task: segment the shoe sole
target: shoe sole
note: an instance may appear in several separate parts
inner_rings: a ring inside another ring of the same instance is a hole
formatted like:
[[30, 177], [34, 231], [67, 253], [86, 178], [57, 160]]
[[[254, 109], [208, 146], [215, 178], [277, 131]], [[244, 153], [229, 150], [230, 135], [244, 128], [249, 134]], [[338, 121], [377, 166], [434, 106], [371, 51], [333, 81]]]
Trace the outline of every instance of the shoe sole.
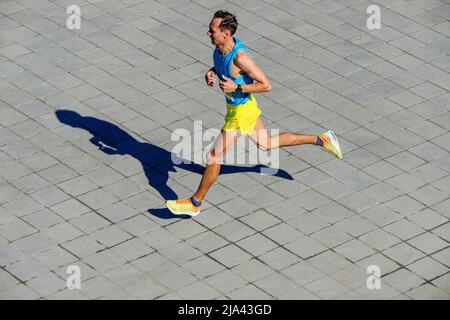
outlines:
[[169, 207], [166, 206], [169, 210], [170, 211], [175, 215], [188, 215], [192, 217], [198, 216], [197, 215], [201, 212], [199, 211], [192, 211], [178, 212], [174, 211]]
[[332, 135], [333, 139], [330, 139], [331, 144], [338, 150], [339, 155], [337, 155], [331, 151], [327, 150], [330, 153], [334, 155], [339, 159], [342, 159], [342, 154], [338, 140], [335, 134], [332, 130], [329, 130], [330, 135]]

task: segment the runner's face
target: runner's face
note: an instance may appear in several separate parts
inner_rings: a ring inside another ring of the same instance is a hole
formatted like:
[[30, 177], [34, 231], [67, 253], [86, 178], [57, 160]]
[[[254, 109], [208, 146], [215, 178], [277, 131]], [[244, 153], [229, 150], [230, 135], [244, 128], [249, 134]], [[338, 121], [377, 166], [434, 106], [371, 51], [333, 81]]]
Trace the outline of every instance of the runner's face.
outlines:
[[209, 26], [209, 29], [207, 33], [211, 40], [211, 43], [217, 46], [225, 42], [226, 38], [226, 36], [225, 29], [223, 32], [219, 27], [220, 23], [222, 19], [220, 18], [216, 18], [211, 21], [211, 22]]

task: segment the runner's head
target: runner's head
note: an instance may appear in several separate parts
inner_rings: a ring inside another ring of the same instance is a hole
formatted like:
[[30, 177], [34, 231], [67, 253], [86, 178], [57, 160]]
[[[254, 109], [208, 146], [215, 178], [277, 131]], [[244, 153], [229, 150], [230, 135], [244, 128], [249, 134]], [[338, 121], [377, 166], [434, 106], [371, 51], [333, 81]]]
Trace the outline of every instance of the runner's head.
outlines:
[[214, 13], [214, 15], [209, 26], [208, 35], [211, 39], [211, 42], [215, 45], [219, 45], [224, 43], [234, 35], [238, 27], [238, 23], [236, 17], [232, 14], [226, 11], [220, 10]]

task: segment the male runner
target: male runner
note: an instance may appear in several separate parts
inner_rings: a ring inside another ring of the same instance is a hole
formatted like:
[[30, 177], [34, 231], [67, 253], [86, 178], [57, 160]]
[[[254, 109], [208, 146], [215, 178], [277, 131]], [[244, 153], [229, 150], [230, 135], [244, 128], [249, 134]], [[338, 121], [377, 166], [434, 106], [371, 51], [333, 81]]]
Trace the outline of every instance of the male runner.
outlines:
[[197, 216], [200, 212], [202, 201], [208, 191], [219, 175], [222, 158], [230, 148], [234, 145], [241, 134], [248, 134], [260, 149], [267, 150], [279, 147], [307, 144], [315, 144], [321, 146], [341, 160], [342, 155], [337, 138], [331, 130], [318, 136], [298, 134], [289, 132], [283, 132], [275, 136], [269, 135], [260, 117], [261, 111], [258, 106], [253, 94], [271, 91], [271, 83], [260, 67], [256, 65], [250, 52], [238, 38], [234, 36], [238, 25], [236, 17], [227, 11], [218, 10], [214, 15], [210, 23], [208, 34], [216, 48], [213, 55], [214, 65], [205, 75], [206, 85], [213, 86], [216, 74], [220, 78], [219, 85], [226, 97], [227, 111], [224, 125], [211, 150], [207, 155], [207, 164], [200, 184], [197, 191], [191, 198], [166, 201], [166, 205], [171, 212], [178, 215]]

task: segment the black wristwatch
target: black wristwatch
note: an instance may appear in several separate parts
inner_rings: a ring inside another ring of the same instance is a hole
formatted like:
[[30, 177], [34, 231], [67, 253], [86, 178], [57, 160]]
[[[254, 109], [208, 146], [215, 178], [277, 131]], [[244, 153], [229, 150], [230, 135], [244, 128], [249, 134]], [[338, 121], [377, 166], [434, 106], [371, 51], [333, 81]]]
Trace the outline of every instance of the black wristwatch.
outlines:
[[238, 84], [236, 89], [235, 92], [240, 93], [242, 93], [242, 86], [239, 84]]

